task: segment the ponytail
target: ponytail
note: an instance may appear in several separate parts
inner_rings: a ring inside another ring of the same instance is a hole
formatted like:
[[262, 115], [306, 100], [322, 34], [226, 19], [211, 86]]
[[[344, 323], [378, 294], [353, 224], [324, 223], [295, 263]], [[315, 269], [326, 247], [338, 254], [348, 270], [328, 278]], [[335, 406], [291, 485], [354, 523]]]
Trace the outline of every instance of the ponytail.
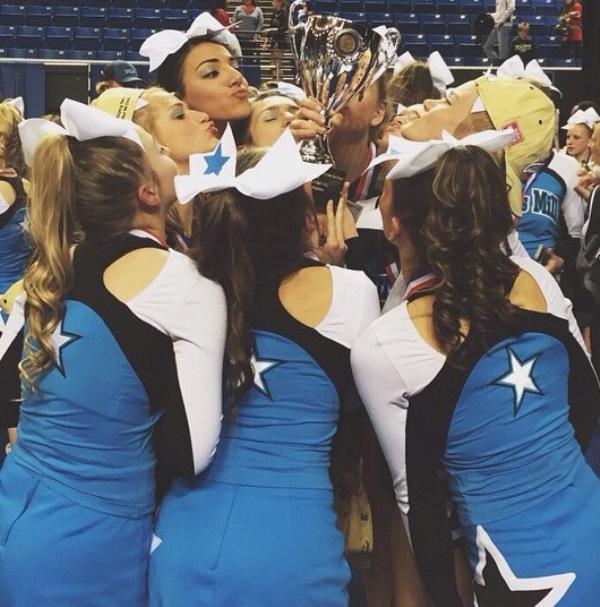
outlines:
[[74, 166], [67, 139], [62, 136], [52, 136], [43, 140], [36, 151], [31, 174], [31, 185], [28, 209], [28, 228], [34, 249], [33, 258], [24, 277], [24, 286], [27, 297], [27, 311], [28, 331], [25, 343], [26, 355], [19, 368], [28, 387], [34, 390], [36, 379], [55, 363], [51, 337], [63, 314], [63, 301], [73, 283], [73, 267], [69, 248], [77, 241], [78, 226], [74, 206]]
[[190, 254], [195, 260], [202, 275], [221, 284], [225, 292], [228, 309], [228, 328], [226, 344], [227, 370], [225, 384], [226, 393], [232, 400], [233, 414], [242, 396], [253, 380], [253, 371], [250, 361], [252, 350], [252, 342], [249, 323], [256, 281], [254, 267], [247, 250], [247, 241], [248, 227], [246, 218], [236, 198], [236, 193], [228, 190], [211, 196], [200, 205], [198, 240], [201, 245], [191, 249]]

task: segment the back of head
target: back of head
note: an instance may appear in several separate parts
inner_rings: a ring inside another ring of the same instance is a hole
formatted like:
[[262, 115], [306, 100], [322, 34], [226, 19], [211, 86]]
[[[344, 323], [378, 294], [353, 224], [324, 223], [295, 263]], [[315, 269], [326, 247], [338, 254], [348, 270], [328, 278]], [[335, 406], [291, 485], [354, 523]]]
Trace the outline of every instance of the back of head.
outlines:
[[408, 106], [421, 103], [426, 99], [436, 99], [440, 98], [440, 92], [435, 88], [429, 67], [424, 63], [416, 61], [406, 65], [393, 77], [388, 86], [387, 99], [388, 103], [400, 104]]
[[0, 105], [0, 161], [3, 161], [4, 167], [12, 167], [20, 175], [24, 174], [25, 166], [18, 130], [18, 125], [22, 118], [21, 114], [17, 108], [7, 102], [2, 102]]
[[515, 130], [514, 140], [507, 147], [505, 153], [507, 180], [511, 188], [509, 194], [512, 210], [515, 215], [520, 215], [522, 202], [521, 189], [521, 180], [524, 169], [531, 164], [547, 158], [553, 146], [556, 122], [556, 112], [552, 100], [538, 87], [525, 80], [502, 78], [489, 78], [485, 76], [475, 81], [478, 94], [494, 128], [500, 130], [511, 127]]
[[83, 239], [102, 241], [128, 231], [137, 208], [137, 190], [145, 175], [149, 175], [150, 168], [142, 148], [132, 141], [121, 137], [104, 137], [83, 142], [59, 134], [42, 139], [35, 152], [31, 170], [31, 186], [28, 205], [28, 227], [34, 246], [34, 256], [25, 276], [24, 284], [28, 300], [29, 345], [36, 343], [21, 366], [21, 370], [29, 386], [34, 386], [36, 380], [54, 361], [51, 335], [62, 314], [63, 301], [73, 282], [71, 247]]
[[425, 224], [424, 232], [430, 266], [438, 281], [434, 306], [434, 327], [438, 341], [449, 352], [457, 348], [462, 340], [461, 321], [468, 321], [470, 333], [486, 344], [499, 328], [510, 326], [514, 311], [506, 298], [517, 274], [516, 267], [505, 254], [503, 246], [513, 225], [504, 176], [490, 155], [478, 147], [465, 146], [449, 150], [437, 164], [433, 186], [430, 211]]

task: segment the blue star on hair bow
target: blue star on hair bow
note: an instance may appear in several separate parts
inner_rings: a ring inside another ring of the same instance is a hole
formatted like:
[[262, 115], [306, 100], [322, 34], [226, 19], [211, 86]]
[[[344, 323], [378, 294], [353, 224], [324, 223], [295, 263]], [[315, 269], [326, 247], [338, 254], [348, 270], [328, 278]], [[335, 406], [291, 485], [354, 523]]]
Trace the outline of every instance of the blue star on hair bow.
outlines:
[[219, 175], [224, 165], [230, 160], [231, 156], [224, 156], [222, 152], [222, 143], [219, 143], [213, 154], [204, 155], [204, 159], [206, 163], [206, 167], [203, 174], [207, 175], [212, 174]]

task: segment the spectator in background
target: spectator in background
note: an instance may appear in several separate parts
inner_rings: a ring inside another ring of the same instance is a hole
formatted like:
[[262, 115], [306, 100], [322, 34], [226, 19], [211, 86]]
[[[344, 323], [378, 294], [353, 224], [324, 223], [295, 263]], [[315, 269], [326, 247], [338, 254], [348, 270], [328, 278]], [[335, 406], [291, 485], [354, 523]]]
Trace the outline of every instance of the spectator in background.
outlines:
[[132, 63], [118, 60], [107, 65], [102, 69], [101, 74], [102, 80], [97, 83], [95, 88], [98, 95], [110, 88], [119, 87], [140, 88], [144, 88], [145, 84], [144, 80], [140, 78], [136, 68]]
[[581, 54], [583, 34], [582, 27], [582, 4], [576, 0], [563, 0], [564, 3], [562, 12], [559, 18], [558, 28], [561, 30], [563, 51], [566, 56], [573, 56], [580, 58]]
[[510, 57], [517, 55], [521, 58], [524, 64], [527, 65], [531, 60], [535, 59], [535, 49], [533, 41], [530, 35], [530, 27], [528, 23], [524, 22], [519, 22], [517, 30], [517, 36], [512, 41], [510, 45], [509, 52]]
[[213, 7], [209, 13], [220, 23], [225, 27], [229, 27], [232, 23], [228, 15], [227, 10], [227, 0], [215, 0], [213, 3]]
[[242, 4], [234, 9], [233, 20], [237, 25], [239, 31], [244, 32], [257, 32], [262, 30], [264, 19], [262, 11], [256, 4], [256, 0], [242, 0]]
[[270, 47], [272, 52], [271, 57], [274, 67], [273, 78], [277, 81], [281, 79], [281, 60], [283, 52], [286, 46], [286, 38], [288, 17], [283, 0], [272, 0], [273, 12], [270, 24], [263, 32], [266, 36], [263, 45], [263, 49]]
[[[515, 0], [496, 0], [495, 6], [495, 10], [491, 15], [494, 20], [494, 28], [488, 37], [483, 47], [485, 54], [491, 61], [502, 60], [506, 59], [508, 55], [508, 42], [515, 11]], [[498, 52], [494, 49], [496, 44], [498, 47]]]

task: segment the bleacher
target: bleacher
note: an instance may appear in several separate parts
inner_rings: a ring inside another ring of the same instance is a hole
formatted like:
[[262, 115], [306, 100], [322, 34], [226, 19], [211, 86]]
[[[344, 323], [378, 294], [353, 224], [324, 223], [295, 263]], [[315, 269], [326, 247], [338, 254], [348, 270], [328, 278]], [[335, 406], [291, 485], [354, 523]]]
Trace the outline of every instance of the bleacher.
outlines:
[[[112, 61], [116, 59], [141, 60], [138, 50], [143, 40], [154, 31], [164, 28], [186, 29], [193, 19], [210, 5], [208, 0], [114, 0], [109, 3], [98, 0], [47, 0], [43, 3], [3, 2], [0, 7], [0, 57]], [[339, 15], [360, 23], [394, 25], [400, 30], [403, 38], [401, 51], [408, 50], [416, 57], [426, 57], [431, 52], [438, 49], [452, 66], [486, 64], [482, 58], [481, 41], [472, 36], [473, 21], [479, 13], [493, 10], [494, 0], [315, 0], [312, 5], [316, 13]], [[542, 65], [574, 67], [575, 61], [562, 58], [559, 38], [554, 31], [562, 0], [517, 0], [517, 21], [528, 21]], [[259, 3], [267, 13], [270, 3], [263, 0]]]

